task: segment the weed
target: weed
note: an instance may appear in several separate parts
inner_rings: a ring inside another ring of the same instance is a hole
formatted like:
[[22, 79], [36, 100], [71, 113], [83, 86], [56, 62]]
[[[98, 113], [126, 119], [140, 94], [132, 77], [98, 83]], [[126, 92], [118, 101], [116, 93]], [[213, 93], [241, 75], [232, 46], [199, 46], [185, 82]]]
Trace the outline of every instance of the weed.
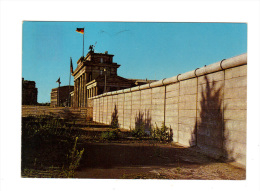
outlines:
[[181, 169], [182, 168], [178, 166], [176, 169], [177, 173], [180, 173]]
[[69, 157], [68, 155], [70, 162], [68, 176], [69, 177], [74, 177], [74, 172], [77, 167], [78, 169], [79, 163], [80, 161], [84, 152], [84, 148], [80, 151], [76, 150], [77, 143], [78, 137], [76, 137], [76, 138], [73, 149], [71, 151]]

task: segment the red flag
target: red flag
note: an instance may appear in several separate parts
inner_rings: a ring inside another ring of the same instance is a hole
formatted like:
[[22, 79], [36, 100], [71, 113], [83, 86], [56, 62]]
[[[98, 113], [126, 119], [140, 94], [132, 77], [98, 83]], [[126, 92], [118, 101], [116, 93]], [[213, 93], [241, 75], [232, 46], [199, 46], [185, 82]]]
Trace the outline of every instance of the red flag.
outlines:
[[76, 32], [82, 33], [80, 34], [84, 34], [84, 28], [78, 28], [77, 27]]
[[72, 59], [70, 59], [70, 70], [72, 74], [73, 72], [73, 68]]

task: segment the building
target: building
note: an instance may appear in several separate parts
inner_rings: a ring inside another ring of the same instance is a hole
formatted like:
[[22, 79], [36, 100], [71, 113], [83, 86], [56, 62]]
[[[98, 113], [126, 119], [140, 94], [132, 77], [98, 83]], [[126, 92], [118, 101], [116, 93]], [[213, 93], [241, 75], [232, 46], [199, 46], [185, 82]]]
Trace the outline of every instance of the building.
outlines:
[[37, 84], [33, 81], [24, 80], [24, 78], [22, 78], [22, 105], [36, 105], [37, 103], [37, 97], [38, 91], [35, 85]]
[[90, 46], [90, 50], [85, 57], [81, 57], [77, 62], [77, 68], [73, 71], [72, 76], [74, 76], [74, 90], [71, 94], [71, 98], [73, 101], [71, 106], [78, 107], [87, 107], [87, 102], [88, 98], [107, 92], [119, 90], [128, 88], [144, 84], [153, 82], [155, 80], [151, 80], [127, 79], [117, 75], [117, 69], [121, 66], [113, 61], [114, 55], [108, 54], [108, 50], [104, 53], [94, 53], [93, 46]]
[[77, 62], [77, 67], [72, 74], [74, 77], [74, 90], [71, 94], [73, 102], [71, 106], [78, 107], [87, 107], [87, 99], [94, 96], [104, 93], [104, 92], [117, 90], [132, 87], [132, 81], [124, 78], [117, 75], [117, 69], [121, 66], [113, 62], [113, 55], [107, 53], [109, 52], [101, 53], [94, 53], [93, 46], [90, 46], [90, 50], [85, 57], [81, 57]]
[[[51, 94], [51, 101], [50, 105], [55, 107], [60, 106], [71, 106], [71, 102], [70, 93], [73, 92], [74, 87], [72, 86], [60, 86], [60, 87], [52, 89]], [[59, 104], [58, 101], [58, 100], [60, 100]]]

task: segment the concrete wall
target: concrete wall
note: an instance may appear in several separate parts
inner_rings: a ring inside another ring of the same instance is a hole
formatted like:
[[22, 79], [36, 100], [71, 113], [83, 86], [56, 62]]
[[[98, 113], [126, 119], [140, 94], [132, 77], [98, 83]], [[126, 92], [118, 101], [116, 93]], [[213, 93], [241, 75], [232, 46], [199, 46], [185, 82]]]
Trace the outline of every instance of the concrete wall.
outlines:
[[246, 141], [247, 83], [247, 54], [245, 54], [228, 59], [176, 76], [148, 84], [128, 89], [108, 93], [97, 96], [93, 98], [93, 120], [99, 122], [109, 124], [111, 120], [111, 115], [117, 105], [120, 128], [131, 129], [135, 128], [135, 120], [138, 115], [143, 115], [144, 119], [148, 121], [152, 127], [161, 127], [161, 123], [173, 129], [173, 141], [186, 146], [197, 146], [204, 152], [209, 155], [217, 158], [224, 157], [244, 165], [246, 164]]

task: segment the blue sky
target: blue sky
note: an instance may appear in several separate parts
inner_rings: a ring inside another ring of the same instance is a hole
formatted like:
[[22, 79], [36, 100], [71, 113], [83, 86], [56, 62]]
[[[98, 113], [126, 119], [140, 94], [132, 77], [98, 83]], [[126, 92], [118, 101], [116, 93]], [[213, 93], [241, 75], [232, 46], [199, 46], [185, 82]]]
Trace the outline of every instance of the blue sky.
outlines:
[[[217, 62], [223, 59], [239, 55], [247, 52], [247, 23], [183, 23], [157, 22], [49, 22], [43, 22], [23, 21], [22, 46], [22, 75], [25, 79], [35, 81], [38, 89], [38, 103], [50, 102], [50, 95], [51, 89], [57, 87], [56, 81], [60, 77], [62, 86], [69, 84], [69, 65], [70, 57], [72, 57], [74, 70], [78, 59], [82, 56], [83, 40], [82, 34], [75, 32], [76, 28], [85, 27], [84, 55], [87, 54], [89, 45], [95, 45], [95, 52], [102, 53], [106, 51], [110, 54], [115, 55], [113, 60], [122, 66], [118, 70], [118, 75], [126, 78], [151, 79], [159, 79], [167, 78], [196, 69], [197, 68]], [[70, 84], [73, 85], [73, 77]]]

